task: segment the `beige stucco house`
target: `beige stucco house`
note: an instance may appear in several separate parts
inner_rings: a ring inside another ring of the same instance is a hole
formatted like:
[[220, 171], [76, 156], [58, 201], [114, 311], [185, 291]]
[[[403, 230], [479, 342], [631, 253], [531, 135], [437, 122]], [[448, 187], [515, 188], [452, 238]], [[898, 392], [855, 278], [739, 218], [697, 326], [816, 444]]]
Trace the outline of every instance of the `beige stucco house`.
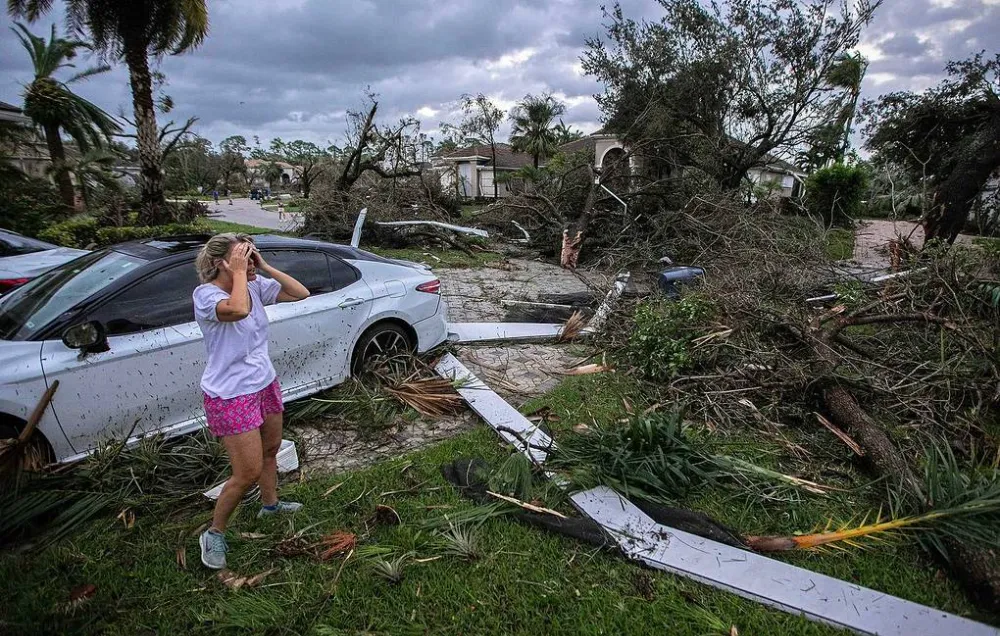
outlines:
[[[441, 154], [434, 160], [433, 165], [440, 175], [442, 187], [447, 191], [455, 192], [459, 198], [491, 198], [495, 197], [493, 185], [494, 175], [515, 171], [523, 167], [532, 165], [532, 157], [526, 153], [514, 152], [508, 144], [496, 144], [497, 160], [494, 167], [489, 145], [475, 145]], [[625, 143], [617, 135], [598, 132], [559, 146], [559, 151], [565, 153], [585, 152], [592, 156], [595, 169], [599, 174], [608, 175], [615, 171], [635, 175], [643, 170], [642, 158], [629, 154]], [[772, 157], [765, 166], [748, 170], [747, 177], [752, 184], [769, 190], [774, 196], [789, 197], [798, 195], [806, 173], [791, 164]], [[501, 183], [497, 189], [497, 196], [504, 197], [510, 194], [508, 183]], [[622, 170], [627, 162], [627, 170]]]

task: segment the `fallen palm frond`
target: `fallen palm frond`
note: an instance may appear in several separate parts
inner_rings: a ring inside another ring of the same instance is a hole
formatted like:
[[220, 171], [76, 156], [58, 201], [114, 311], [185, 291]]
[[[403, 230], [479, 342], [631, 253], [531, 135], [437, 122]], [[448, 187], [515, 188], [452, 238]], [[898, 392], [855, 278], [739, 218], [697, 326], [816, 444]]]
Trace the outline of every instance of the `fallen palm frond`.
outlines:
[[460, 411], [464, 406], [464, 401], [457, 392], [452, 381], [437, 377], [427, 377], [423, 378], [409, 377], [402, 381], [386, 387], [386, 392], [415, 410], [422, 415], [430, 417], [438, 417]]
[[257, 586], [268, 576], [277, 571], [277, 568], [273, 568], [251, 576], [240, 575], [228, 569], [221, 570], [217, 575], [218, 580], [227, 587], [231, 589], [252, 588]]
[[[830, 530], [832, 522], [822, 531], [800, 536], [776, 537], [749, 536], [745, 538], [748, 545], [759, 551], [778, 551], [816, 548], [829, 545], [842, 544], [851, 547], [862, 547], [862, 540], [875, 541], [891, 539], [904, 530], [914, 531], [919, 542], [929, 549], [947, 557], [949, 540], [969, 545], [985, 545], [994, 546], [1000, 543], [1000, 476], [995, 469], [984, 467], [971, 471], [962, 471], [949, 447], [943, 445], [930, 448], [925, 464], [924, 485], [931, 508], [923, 512], [884, 519], [880, 510], [871, 523], [866, 517], [856, 524], [845, 524], [835, 530]], [[897, 493], [894, 507], [898, 509], [912, 504], [913, 500], [909, 493]]]
[[573, 313], [565, 323], [556, 342], [568, 342], [573, 340], [578, 337], [587, 324], [587, 320], [583, 312], [578, 310]]
[[582, 433], [567, 436], [552, 450], [546, 465], [565, 473], [571, 482], [578, 487], [587, 488], [602, 484], [612, 487], [628, 497], [633, 496], [669, 504], [695, 487], [714, 480], [719, 474], [719, 469], [705, 454], [694, 447], [683, 434], [680, 414], [654, 413], [629, 420], [625, 425], [595, 426]]
[[733, 476], [745, 477], [751, 480], [762, 479], [771, 482], [776, 482], [804, 490], [813, 494], [824, 495], [836, 488], [762, 467], [742, 459], [723, 455], [715, 455], [711, 458], [720, 468], [731, 472]]
[[206, 431], [166, 441], [162, 436], [147, 437], [128, 449], [120, 442], [111, 443], [99, 449], [74, 470], [24, 475], [14, 488], [0, 494], [0, 505], [5, 513], [0, 518], [0, 538], [11, 539], [31, 531], [35, 536], [35, 547], [43, 547], [70, 534], [88, 521], [104, 513], [116, 514], [128, 508], [132, 516], [139, 510], [151, 510], [160, 506], [171, 507], [190, 497], [196, 497], [207, 487], [221, 480], [228, 465], [224, 448]]
[[296, 401], [287, 406], [286, 413], [289, 418], [298, 421], [325, 418], [335, 418], [351, 424], [365, 422], [365, 430], [382, 430], [392, 425], [401, 413], [398, 402], [393, 396], [385, 394], [380, 383], [363, 381], [353, 378], [317, 396]]

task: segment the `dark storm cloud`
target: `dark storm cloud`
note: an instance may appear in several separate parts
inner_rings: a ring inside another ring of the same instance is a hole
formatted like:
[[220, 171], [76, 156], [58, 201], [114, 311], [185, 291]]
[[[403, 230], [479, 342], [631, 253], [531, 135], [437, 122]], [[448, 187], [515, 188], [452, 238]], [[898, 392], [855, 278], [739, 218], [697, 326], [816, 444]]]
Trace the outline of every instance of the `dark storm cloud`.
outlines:
[[[342, 137], [346, 111], [362, 107], [366, 86], [380, 95], [380, 113], [387, 119], [416, 114], [431, 132], [444, 120], [457, 120], [457, 101], [463, 93], [487, 93], [506, 109], [526, 93], [552, 92], [567, 103], [565, 122], [591, 131], [600, 126], [600, 113], [591, 95], [601, 90], [595, 79], [580, 74], [579, 58], [586, 39], [602, 35], [604, 21], [598, 0], [404, 0], [334, 1], [328, 0], [214, 0], [210, 3], [211, 33], [204, 45], [194, 53], [165, 58], [159, 66], [169, 78], [166, 92], [174, 98], [176, 110], [165, 117], [181, 121], [190, 116], [198, 116], [197, 132], [217, 141], [230, 134], [257, 135], [265, 142], [276, 136], [334, 143]], [[869, 97], [892, 90], [923, 87], [937, 82], [948, 59], [959, 59], [980, 48], [992, 46], [1000, 27], [997, 5], [978, 0], [946, 2], [887, 0], [866, 35], [864, 51], [874, 55], [863, 92]], [[30, 80], [30, 66], [23, 50], [8, 29], [12, 21], [4, 15], [0, 20], [0, 100], [20, 103], [20, 85]], [[131, 104], [127, 76], [122, 66], [80, 85], [78, 91], [114, 114]], [[656, 20], [662, 11], [656, 0], [624, 0], [626, 16]], [[32, 26], [36, 33], [48, 32], [48, 22]]]

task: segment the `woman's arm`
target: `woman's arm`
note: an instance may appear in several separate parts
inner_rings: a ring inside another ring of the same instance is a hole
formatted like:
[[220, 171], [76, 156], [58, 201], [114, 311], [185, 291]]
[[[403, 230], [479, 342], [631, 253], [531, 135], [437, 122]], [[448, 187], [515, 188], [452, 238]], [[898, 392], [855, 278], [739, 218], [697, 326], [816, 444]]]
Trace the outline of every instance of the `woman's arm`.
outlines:
[[219, 302], [216, 307], [216, 314], [219, 322], [235, 322], [246, 318], [250, 312], [250, 300], [248, 292], [247, 268], [251, 253], [251, 246], [247, 243], [242, 243], [234, 247], [228, 261], [224, 260], [220, 261], [219, 266], [230, 273], [233, 281], [233, 285], [230, 297]]
[[254, 250], [253, 255], [257, 268], [268, 275], [282, 286], [278, 294], [276, 302], [285, 302], [302, 300], [310, 296], [309, 290], [293, 277], [273, 267], [266, 263], [259, 251]]

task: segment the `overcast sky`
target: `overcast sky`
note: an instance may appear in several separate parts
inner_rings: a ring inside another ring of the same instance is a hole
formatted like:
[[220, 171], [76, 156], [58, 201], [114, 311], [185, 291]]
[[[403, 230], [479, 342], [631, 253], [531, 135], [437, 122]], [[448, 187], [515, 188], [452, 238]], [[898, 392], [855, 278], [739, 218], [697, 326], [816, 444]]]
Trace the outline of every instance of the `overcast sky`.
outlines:
[[[581, 72], [579, 58], [587, 37], [602, 33], [600, 0], [209, 0], [211, 29], [206, 43], [194, 52], [164, 59], [160, 68], [168, 77], [167, 91], [177, 106], [168, 118], [200, 117], [195, 131], [216, 142], [229, 135], [259, 136], [265, 144], [273, 137], [305, 139], [326, 145], [342, 141], [345, 111], [360, 106], [366, 85], [379, 94], [383, 116], [414, 115], [422, 121], [424, 131], [434, 134], [440, 121], [458, 121], [456, 100], [464, 93], [487, 93], [505, 110], [526, 93], [552, 92], [569, 106], [564, 120], [588, 133], [600, 127], [600, 113], [592, 97], [601, 87]], [[1000, 0], [886, 0], [867, 31], [861, 49], [871, 62], [864, 88], [866, 98], [899, 89], [920, 90], [939, 81], [945, 63], [985, 48], [995, 53], [1000, 36]], [[22, 85], [31, 79], [31, 68], [24, 50], [10, 31], [11, 19], [0, 13], [0, 100], [20, 105]], [[77, 86], [79, 92], [115, 115], [124, 106], [131, 116], [130, 95], [124, 65]], [[656, 19], [661, 11], [655, 0], [623, 0], [627, 16]], [[50, 22], [37, 22], [32, 29], [47, 34]]]

